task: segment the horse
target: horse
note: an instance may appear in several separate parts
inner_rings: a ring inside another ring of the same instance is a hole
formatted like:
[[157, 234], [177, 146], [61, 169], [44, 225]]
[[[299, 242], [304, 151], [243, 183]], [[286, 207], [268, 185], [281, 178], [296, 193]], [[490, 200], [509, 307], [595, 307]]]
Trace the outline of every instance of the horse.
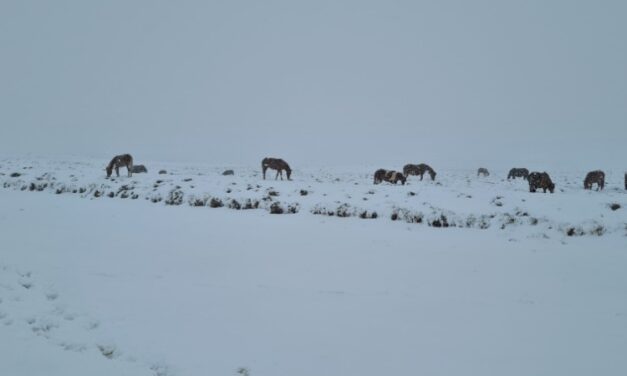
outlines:
[[278, 171], [274, 180], [278, 179], [279, 175], [281, 176], [281, 180], [283, 180], [283, 170], [286, 170], [287, 180], [291, 180], [291, 173], [292, 171], [289, 165], [283, 159], [275, 158], [270, 158], [268, 157], [263, 159], [261, 165], [262, 165], [263, 179], [265, 180], [266, 176], [266, 172], [268, 168]]
[[406, 164], [403, 168], [403, 174], [406, 176], [412, 175], [419, 176], [421, 181], [423, 180], [423, 175], [428, 172], [432, 180], [435, 180], [436, 172], [427, 164], [422, 163], [417, 165], [413, 164]]
[[519, 177], [520, 177], [526, 180], [528, 179], [529, 173], [528, 169], [524, 168], [512, 168], [509, 172], [507, 179], [515, 179]]
[[584, 189], [588, 190], [592, 190], [592, 185], [596, 183], [597, 185], [597, 190], [603, 190], [605, 181], [605, 173], [600, 170], [596, 170], [588, 173], [584, 180]]
[[489, 171], [485, 168], [481, 167], [483, 168], [479, 168], [477, 172], [477, 177], [482, 176], [486, 177], [490, 175]]
[[112, 174], [114, 168], [118, 177], [119, 177], [119, 167], [126, 167], [128, 172], [128, 176], [130, 177], [132, 176], [133, 162], [133, 157], [129, 154], [121, 154], [123, 155], [118, 155], [113, 158], [110, 162], [106, 168], [107, 178], [109, 178]]
[[554, 193], [555, 184], [552, 181], [548, 173], [544, 172], [540, 173], [541, 172], [533, 172], [528, 175], [528, 179], [530, 192], [536, 192], [537, 189], [543, 189], [545, 194], [548, 189], [552, 193]]
[[382, 181], [386, 181], [390, 183], [395, 184], [399, 181], [404, 185], [406, 182], [406, 177], [402, 173], [392, 170], [378, 169], [374, 175], [374, 184], [378, 184], [382, 182]]

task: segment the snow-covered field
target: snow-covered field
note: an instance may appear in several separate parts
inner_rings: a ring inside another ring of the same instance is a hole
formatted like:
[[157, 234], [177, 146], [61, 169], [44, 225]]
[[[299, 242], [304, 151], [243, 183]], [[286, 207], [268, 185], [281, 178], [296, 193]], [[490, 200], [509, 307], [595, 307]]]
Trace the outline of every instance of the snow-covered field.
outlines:
[[[563, 172], [549, 171], [557, 187], [555, 194], [529, 193], [527, 182], [521, 179], [507, 181], [507, 171], [493, 171], [489, 178], [477, 178], [475, 171], [439, 171], [435, 181], [410, 177], [407, 185], [392, 186], [388, 183], [373, 185], [372, 176], [377, 166], [294, 170], [293, 181], [275, 181], [272, 169], [268, 173], [268, 180], [262, 180], [259, 166], [236, 167], [230, 166], [196, 166], [162, 163], [147, 163], [148, 173], [127, 178], [125, 169], [121, 169], [121, 178], [105, 179], [104, 160], [50, 160], [33, 158], [29, 160], [19, 159], [0, 160], [0, 186], [6, 189], [72, 195], [84, 198], [146, 200], [160, 205], [208, 207], [223, 207], [233, 209], [261, 209], [265, 211], [304, 215], [314, 214], [347, 217], [353, 216], [381, 221], [395, 220], [435, 227], [459, 227], [491, 230], [511, 235], [513, 239], [536, 237], [627, 235], [627, 193], [623, 188], [623, 172], [607, 171], [607, 184], [604, 192], [582, 190], [583, 181], [586, 171]], [[223, 171], [232, 168], [236, 171], [234, 176], [221, 176]], [[159, 174], [162, 169], [168, 173]]]
[[[410, 178], [408, 186], [372, 185], [372, 171], [383, 166], [325, 169], [295, 169], [293, 181], [261, 180], [258, 166], [190, 166], [162, 163], [145, 163], [150, 173], [105, 180], [102, 161], [23, 159], [0, 160], [0, 374], [15, 375], [585, 375], [623, 375], [627, 370], [627, 208], [621, 172], [606, 171], [609, 180], [605, 192], [582, 190], [583, 171], [549, 171], [558, 188], [555, 194], [529, 193], [525, 181], [505, 181], [506, 171], [493, 171], [490, 178], [477, 178], [474, 171], [439, 171], [435, 182]], [[220, 175], [227, 167], [235, 169], [235, 176]]]

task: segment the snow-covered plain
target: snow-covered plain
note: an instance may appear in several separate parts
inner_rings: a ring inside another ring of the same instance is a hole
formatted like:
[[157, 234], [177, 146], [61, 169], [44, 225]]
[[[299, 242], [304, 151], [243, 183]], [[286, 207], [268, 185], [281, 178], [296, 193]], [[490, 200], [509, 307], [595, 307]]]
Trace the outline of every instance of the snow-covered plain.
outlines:
[[[608, 171], [607, 190], [600, 192], [582, 190], [583, 172], [550, 172], [557, 186], [556, 194], [529, 193], [525, 181], [505, 181], [506, 171], [492, 171], [492, 177], [477, 178], [474, 171], [439, 171], [435, 182], [410, 178], [408, 186], [372, 185], [372, 173], [377, 167], [294, 170], [294, 181], [261, 180], [258, 167], [198, 166], [145, 162], [150, 173], [105, 180], [102, 161], [27, 159], [0, 160], [0, 365], [3, 375], [416, 375], [623, 375], [627, 370], [627, 212], [621, 174]], [[220, 175], [227, 167], [235, 169], [235, 176]], [[278, 209], [295, 214], [272, 215]]]
[[[585, 171], [563, 172], [549, 171], [557, 187], [555, 194], [529, 193], [527, 182], [521, 179], [507, 181], [507, 171], [493, 171], [489, 178], [477, 178], [475, 171], [439, 171], [435, 181], [410, 177], [407, 185], [392, 186], [388, 183], [373, 186], [372, 175], [377, 168], [390, 166], [353, 167], [295, 170], [292, 181], [276, 181], [272, 170], [268, 170], [268, 180], [261, 180], [260, 166], [195, 166], [165, 163], [146, 163], [149, 172], [128, 178], [125, 169], [121, 169], [121, 178], [106, 179], [104, 170], [107, 160], [56, 160], [32, 158], [28, 160], [20, 159], [0, 160], [0, 186], [6, 189], [73, 195], [84, 198], [145, 200], [162, 205], [173, 205], [223, 207], [234, 209], [251, 209], [274, 210], [302, 215], [314, 214], [347, 217], [354, 216], [370, 219], [374, 217], [380, 221], [396, 220], [434, 227], [457, 227], [498, 230], [517, 229], [504, 232], [515, 238], [594, 235], [599, 236], [610, 234], [627, 235], [626, 215], [627, 193], [623, 188], [623, 172], [607, 171], [607, 185], [603, 192], [582, 190]], [[223, 171], [232, 168], [236, 171], [234, 176], [221, 176]], [[166, 170], [167, 174], [159, 174], [159, 170]], [[611, 210], [617, 203], [619, 210]], [[400, 162], [397, 170], [403, 169]]]

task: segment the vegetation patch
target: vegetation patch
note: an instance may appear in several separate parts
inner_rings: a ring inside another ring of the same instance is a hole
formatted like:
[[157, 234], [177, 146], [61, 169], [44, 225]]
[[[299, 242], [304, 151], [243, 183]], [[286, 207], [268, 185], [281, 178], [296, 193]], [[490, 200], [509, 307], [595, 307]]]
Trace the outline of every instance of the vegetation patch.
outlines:
[[165, 204], [168, 205], [177, 206], [182, 204], [184, 196], [184, 194], [181, 190], [177, 189], [176, 189], [169, 191], [168, 196], [165, 200]]

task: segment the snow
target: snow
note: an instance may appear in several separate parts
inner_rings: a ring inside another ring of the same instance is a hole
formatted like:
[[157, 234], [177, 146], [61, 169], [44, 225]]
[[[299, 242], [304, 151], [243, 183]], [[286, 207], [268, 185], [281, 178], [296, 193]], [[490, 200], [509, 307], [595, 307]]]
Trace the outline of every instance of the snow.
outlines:
[[[78, 159], [72, 160], [33, 159], [7, 159], [0, 161], [0, 185], [8, 189], [76, 195], [85, 198], [106, 198], [139, 199], [167, 205], [187, 205], [241, 208], [251, 207], [271, 211], [274, 205], [289, 213], [294, 212], [351, 216], [376, 217], [380, 220], [388, 220], [394, 215], [402, 221], [417, 222], [429, 226], [445, 226], [503, 230], [507, 228], [524, 227], [524, 231], [513, 231], [518, 236], [539, 236], [627, 234], [626, 197], [623, 187], [623, 174], [607, 171], [606, 190], [602, 192], [582, 190], [585, 171], [563, 172], [550, 172], [556, 185], [556, 194], [529, 193], [527, 182], [521, 179], [506, 180], [507, 171], [493, 171], [490, 177], [478, 178], [475, 171], [438, 171], [436, 182], [411, 176], [407, 185], [394, 187], [387, 183], [372, 185], [372, 174], [379, 166], [295, 170], [293, 181], [277, 181], [272, 178], [273, 170], [268, 171], [269, 180], [261, 180], [260, 167], [240, 166], [208, 166], [136, 161], [147, 166], [149, 172], [128, 178], [124, 168], [119, 178], [106, 179], [103, 171], [107, 161]], [[235, 169], [235, 176], [222, 176], [222, 170]], [[619, 204], [623, 210], [610, 210], [611, 204]], [[158, 174], [164, 168], [168, 173]]]
[[[0, 160], [0, 355], [3, 374], [16, 375], [313, 375], [452, 374], [511, 375], [623, 375], [627, 369], [627, 278], [626, 195], [619, 187], [623, 175], [608, 173], [608, 188], [602, 192], [581, 190], [580, 172], [551, 172], [558, 189], [555, 194], [529, 193], [523, 181], [502, 181], [506, 173], [493, 171], [491, 178], [476, 178], [473, 171], [439, 171], [435, 182], [410, 179], [409, 186], [372, 185], [370, 168], [294, 170], [294, 181], [261, 180], [258, 169], [238, 166], [190, 166], [144, 162], [150, 173], [105, 180], [102, 161], [45, 160], [33, 158]], [[336, 208], [343, 204], [378, 215], [376, 219], [314, 215], [315, 208]], [[219, 208], [189, 206], [190, 196], [222, 199], [226, 206]], [[389, 220], [398, 208], [425, 216], [422, 223]], [[232, 200], [259, 200], [260, 210], [232, 210], [225, 204]], [[296, 214], [272, 215], [268, 211], [273, 201], [299, 208]], [[443, 213], [456, 228], [435, 228], [428, 223]], [[173, 189], [183, 193], [181, 205], [163, 204]], [[471, 216], [485, 219], [490, 226], [460, 226]], [[580, 236], [568, 236], [568, 227], [582, 229]], [[235, 176], [220, 176], [227, 167], [235, 170]], [[124, 200], [122, 185], [132, 186]], [[620, 203], [621, 209], [610, 210], [609, 203]], [[265, 201], [270, 189], [278, 194]]]

